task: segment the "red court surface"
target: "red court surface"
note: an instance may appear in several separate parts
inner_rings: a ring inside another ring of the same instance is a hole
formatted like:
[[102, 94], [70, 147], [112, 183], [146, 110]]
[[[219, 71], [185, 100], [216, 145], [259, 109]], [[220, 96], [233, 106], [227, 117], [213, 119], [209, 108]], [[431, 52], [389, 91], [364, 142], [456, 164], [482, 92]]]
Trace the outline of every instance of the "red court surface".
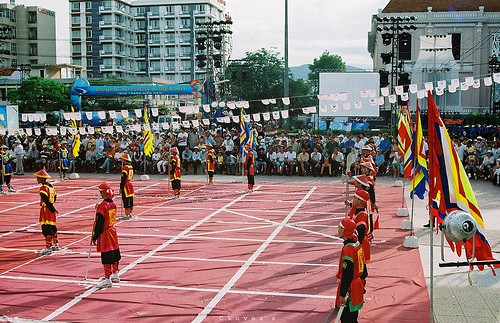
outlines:
[[[57, 223], [61, 250], [50, 255], [38, 256], [36, 252], [44, 247], [44, 240], [38, 223], [38, 185], [33, 177], [14, 179], [19, 192], [0, 196], [0, 250], [0, 318], [71, 322], [116, 322], [133, 320], [151, 322], [222, 322], [226, 321], [297, 322], [323, 322], [334, 305], [337, 282], [335, 277], [342, 242], [335, 236], [338, 224], [345, 214], [344, 195], [345, 186], [340, 183], [286, 182], [257, 182], [256, 190], [251, 194], [244, 193], [247, 183], [217, 182], [212, 186], [205, 186], [203, 182], [184, 181], [181, 199], [171, 200], [166, 180], [134, 181], [136, 193], [133, 219], [116, 223], [122, 256], [120, 267], [121, 282], [100, 291], [94, 287], [104, 275], [99, 255], [92, 246], [87, 281], [85, 277], [90, 238], [98, 195], [97, 187], [102, 179], [82, 179], [53, 183], [59, 196], [55, 205], [59, 212]], [[394, 216], [401, 202], [401, 188], [377, 185], [377, 193], [381, 215], [381, 229], [375, 232], [365, 305], [360, 314], [360, 322], [424, 322], [429, 318], [429, 301], [418, 249], [405, 249], [402, 244], [407, 232], [399, 230], [401, 219]], [[117, 177], [111, 184], [117, 192], [119, 184]], [[115, 199], [121, 214], [120, 198]]]

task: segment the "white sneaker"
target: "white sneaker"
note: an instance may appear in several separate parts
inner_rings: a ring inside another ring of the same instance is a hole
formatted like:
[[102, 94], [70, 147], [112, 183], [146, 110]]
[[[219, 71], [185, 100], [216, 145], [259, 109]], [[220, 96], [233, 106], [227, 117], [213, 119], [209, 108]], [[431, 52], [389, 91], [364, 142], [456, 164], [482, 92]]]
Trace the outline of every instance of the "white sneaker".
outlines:
[[118, 274], [119, 273], [113, 273], [115, 274], [111, 274], [110, 279], [112, 283], [118, 283], [120, 282], [120, 278]]
[[56, 245], [51, 246], [51, 251], [59, 251], [59, 247], [58, 244], [54, 244]]
[[15, 192], [17, 191], [11, 188], [10, 189], [9, 187], [8, 192]]
[[97, 283], [96, 288], [101, 289], [108, 288], [112, 287], [112, 283], [110, 279], [108, 278], [105, 279], [98, 284]]
[[53, 253], [52, 252], [51, 248], [48, 248], [44, 249], [38, 252], [38, 255], [42, 255], [40, 256], [45, 255]]

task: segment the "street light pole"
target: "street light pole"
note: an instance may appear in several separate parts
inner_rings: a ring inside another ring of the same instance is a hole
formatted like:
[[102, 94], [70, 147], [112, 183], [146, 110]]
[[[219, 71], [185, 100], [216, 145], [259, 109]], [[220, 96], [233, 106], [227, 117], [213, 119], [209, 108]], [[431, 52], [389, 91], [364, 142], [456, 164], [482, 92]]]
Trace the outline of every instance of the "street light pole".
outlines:
[[[283, 82], [284, 86], [284, 96], [285, 98], [289, 97], [289, 73], [288, 52], [288, 0], [285, 0], [285, 14], [284, 35], [284, 78]], [[290, 123], [285, 121], [284, 124], [286, 128], [288, 128], [288, 124]]]

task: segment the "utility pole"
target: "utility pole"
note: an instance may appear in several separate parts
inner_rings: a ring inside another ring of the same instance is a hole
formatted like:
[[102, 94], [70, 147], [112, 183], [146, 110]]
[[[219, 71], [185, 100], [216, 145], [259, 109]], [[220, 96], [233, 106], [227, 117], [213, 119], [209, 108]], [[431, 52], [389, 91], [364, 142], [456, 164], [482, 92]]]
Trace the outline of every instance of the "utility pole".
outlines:
[[[284, 35], [284, 83], [283, 81], [284, 87], [284, 96], [285, 98], [289, 97], [289, 73], [288, 52], [288, 0], [285, 0], [285, 14]], [[289, 121], [284, 121], [285, 126], [287, 131], [288, 129]]]

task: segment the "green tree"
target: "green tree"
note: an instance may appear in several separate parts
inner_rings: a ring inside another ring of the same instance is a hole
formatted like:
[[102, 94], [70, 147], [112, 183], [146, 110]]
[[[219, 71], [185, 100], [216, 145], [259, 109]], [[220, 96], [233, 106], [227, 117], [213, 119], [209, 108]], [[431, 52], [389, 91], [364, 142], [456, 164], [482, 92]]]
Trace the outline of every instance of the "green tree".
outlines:
[[[267, 50], [263, 48], [255, 52], [247, 52], [246, 57], [241, 60], [233, 61], [229, 65], [226, 71], [226, 78], [231, 81], [230, 100], [245, 100], [250, 101], [274, 98], [283, 98], [283, 92], [284, 59], [276, 52]], [[289, 74], [290, 86], [290, 97], [298, 97], [312, 95], [310, 82], [302, 80], [293, 80]], [[268, 111], [270, 107], [259, 103], [255, 103], [251, 105], [249, 113]], [[297, 102], [291, 99], [291, 104], [289, 108], [293, 109]]]
[[308, 74], [308, 78], [311, 82], [313, 86], [315, 93], [318, 93], [319, 87], [319, 73], [324, 71], [335, 72], [345, 72], [346, 68], [345, 62], [343, 62], [342, 57], [338, 55], [332, 54], [325, 50], [320, 57], [313, 60], [313, 64], [309, 64], [310, 73]]
[[40, 77], [30, 77], [30, 78], [22, 82], [21, 86], [17, 89], [10, 90], [7, 95], [10, 103], [19, 105], [19, 112], [40, 111], [48, 112], [63, 109], [69, 111], [70, 104], [69, 95], [69, 88], [63, 84], [54, 80], [44, 79]]

